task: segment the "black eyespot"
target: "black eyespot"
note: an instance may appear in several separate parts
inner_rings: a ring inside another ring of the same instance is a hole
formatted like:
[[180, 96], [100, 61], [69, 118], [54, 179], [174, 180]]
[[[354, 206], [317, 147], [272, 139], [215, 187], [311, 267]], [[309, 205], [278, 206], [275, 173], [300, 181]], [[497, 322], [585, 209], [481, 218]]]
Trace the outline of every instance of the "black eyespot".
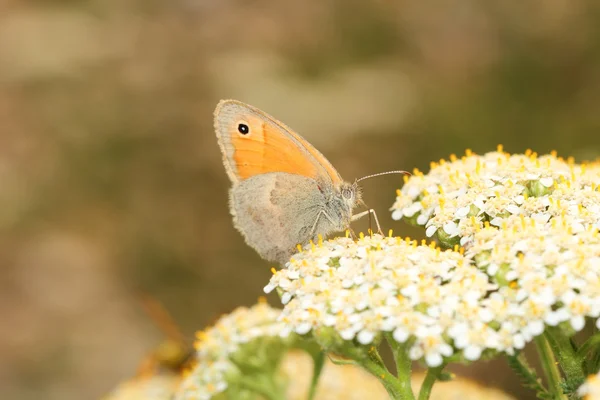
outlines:
[[249, 133], [249, 129], [248, 125], [247, 125], [243, 123], [239, 123], [238, 126], [238, 132], [243, 135], [245, 135]]

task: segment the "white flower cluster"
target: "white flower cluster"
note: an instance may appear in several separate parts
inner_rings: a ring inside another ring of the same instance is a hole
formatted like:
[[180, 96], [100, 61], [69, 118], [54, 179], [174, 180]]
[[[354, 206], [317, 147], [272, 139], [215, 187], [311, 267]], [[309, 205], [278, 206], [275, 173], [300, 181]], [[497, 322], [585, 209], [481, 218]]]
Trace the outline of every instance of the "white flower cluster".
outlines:
[[454, 238], [464, 246], [471, 242], [476, 231], [487, 223], [499, 227], [508, 219], [515, 216], [531, 217], [539, 223], [548, 223], [553, 217], [562, 217], [574, 231], [580, 231], [589, 226], [600, 228], [600, 164], [576, 164], [569, 159], [565, 161], [554, 154], [542, 156], [529, 152], [523, 155], [510, 155], [499, 150], [480, 156], [467, 151], [467, 155], [459, 159], [452, 155], [450, 162], [442, 160], [438, 163], [432, 163], [431, 171], [425, 175], [418, 171], [406, 181], [404, 187], [398, 191], [396, 201], [392, 208], [392, 217], [397, 220], [405, 218], [417, 225], [424, 226], [428, 237], [437, 234], [438, 238], [446, 240]]
[[397, 219], [404, 217], [426, 227], [426, 235], [446, 239], [457, 237], [467, 250], [466, 254], [495, 281], [503, 286], [493, 295], [512, 301], [529, 320], [527, 333], [534, 336], [543, 332], [545, 324], [553, 326], [568, 320], [576, 331], [582, 330], [586, 317], [597, 318], [600, 314], [600, 239], [597, 232], [600, 227], [600, 163], [576, 164], [571, 160], [565, 161], [554, 154], [540, 157], [528, 151], [525, 155], [510, 155], [499, 150], [480, 156], [469, 153], [462, 158], [435, 164], [427, 175], [419, 174], [410, 178], [399, 193], [393, 208], [393, 216]]
[[600, 400], [600, 373], [592, 375], [588, 377], [583, 385], [578, 388], [577, 394], [585, 400]]
[[[527, 325], [523, 330], [530, 335], [536, 336], [544, 332], [544, 325], [555, 326], [567, 320], [575, 331], [583, 329], [587, 317], [596, 318], [600, 317], [600, 234], [596, 228], [589, 226], [582, 231], [575, 232], [568, 217], [552, 218], [549, 223], [538, 222], [534, 217], [513, 216], [504, 222], [506, 229], [499, 229], [489, 226], [475, 233], [473, 241], [467, 249], [466, 255], [474, 260], [477, 266], [486, 272], [492, 280], [501, 284], [499, 291], [492, 294], [506, 302], [512, 309], [512, 314], [519, 314]], [[496, 315], [495, 321], [500, 322], [513, 319], [509, 308], [504, 315]], [[600, 328], [600, 318], [595, 323]]]
[[362, 238], [356, 242], [345, 237], [324, 242], [293, 256], [286, 268], [276, 272], [264, 292], [269, 292], [276, 288], [280, 291], [285, 307], [279, 319], [300, 335], [326, 327], [333, 328], [342, 339], [349, 341], [354, 339], [364, 346], [372, 343], [381, 332], [389, 332], [398, 343], [410, 342], [409, 356], [415, 360], [423, 358], [429, 366], [438, 366], [458, 349], [463, 351], [464, 357], [471, 360], [478, 359], [484, 349], [511, 351], [524, 345], [523, 340], [514, 335], [514, 330], [503, 327], [498, 329], [490, 325], [501, 308], [488, 295], [497, 288], [484, 272], [472, 266], [467, 258], [455, 251], [442, 251], [434, 246], [418, 245], [416, 241], [376, 235]]
[[178, 390], [175, 399], [180, 400], [207, 400], [227, 389], [228, 385], [228, 377], [236, 375], [237, 367], [231, 357], [244, 346], [256, 339], [267, 337], [280, 337], [285, 334], [284, 326], [278, 320], [281, 310], [275, 309], [264, 302], [261, 302], [251, 308], [239, 307], [231, 313], [224, 316], [213, 326], [197, 333], [197, 342], [195, 343], [197, 363], [192, 370], [188, 372]]

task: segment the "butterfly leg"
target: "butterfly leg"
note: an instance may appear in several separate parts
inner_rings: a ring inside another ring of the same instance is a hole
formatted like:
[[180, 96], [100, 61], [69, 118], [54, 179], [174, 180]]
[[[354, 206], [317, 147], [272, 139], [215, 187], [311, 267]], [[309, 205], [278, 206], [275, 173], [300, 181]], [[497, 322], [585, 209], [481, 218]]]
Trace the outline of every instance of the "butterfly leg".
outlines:
[[357, 220], [367, 215], [371, 218], [371, 213], [375, 221], [378, 231], [379, 234], [383, 235], [375, 210], [371, 209], [368, 210], [357, 214], [356, 214], [351, 217], [352, 222]]
[[312, 227], [309, 237], [311, 237], [311, 238], [315, 235], [317, 226], [320, 218], [322, 214], [325, 218], [327, 218], [329, 222], [333, 225], [334, 225], [334, 221], [331, 218], [324, 210], [320, 210]]
[[349, 226], [346, 228], [348, 232], [349, 232], [352, 239], [355, 240], [358, 238], [356, 234], [353, 229]]

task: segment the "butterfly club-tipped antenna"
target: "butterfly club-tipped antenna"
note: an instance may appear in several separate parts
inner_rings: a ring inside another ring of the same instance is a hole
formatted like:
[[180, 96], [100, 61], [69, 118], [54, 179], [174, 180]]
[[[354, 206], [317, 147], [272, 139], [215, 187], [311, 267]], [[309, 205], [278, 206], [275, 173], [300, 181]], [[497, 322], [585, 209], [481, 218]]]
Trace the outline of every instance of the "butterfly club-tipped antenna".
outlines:
[[[377, 228], [379, 234], [383, 235], [383, 233], [376, 213], [374, 209], [370, 209], [362, 199], [360, 199], [360, 205], [364, 206], [368, 210], [352, 216], [352, 221], [359, 219], [368, 214], [369, 222], [369, 233], [372, 237], [373, 230], [372, 229], [372, 219], [374, 219], [376, 224]], [[386, 175], [395, 174], [411, 175], [408, 171], [398, 170], [390, 171], [373, 174], [357, 179], [355, 183], [368, 179], [375, 177]]]

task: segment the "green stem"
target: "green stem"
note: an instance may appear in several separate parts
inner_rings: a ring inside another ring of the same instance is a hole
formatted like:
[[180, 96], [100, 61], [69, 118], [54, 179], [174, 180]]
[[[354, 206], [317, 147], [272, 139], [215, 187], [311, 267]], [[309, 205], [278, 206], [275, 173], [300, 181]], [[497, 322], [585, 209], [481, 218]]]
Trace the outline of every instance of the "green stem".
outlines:
[[381, 382], [391, 399], [396, 400], [414, 400], [414, 396], [410, 387], [406, 388], [386, 367], [378, 352], [376, 347], [372, 346], [368, 351], [365, 358], [365, 354], [362, 350], [358, 353], [353, 351], [345, 354], [355, 360], [357, 364], [364, 368]]
[[430, 396], [433, 385], [446, 365], [445, 363], [435, 368], [429, 368], [425, 379], [423, 382], [419, 393], [418, 400], [428, 400]]
[[360, 361], [361, 366], [373, 375], [378, 378], [383, 385], [390, 396], [391, 399], [406, 400], [413, 399], [404, 392], [404, 389], [398, 380], [387, 369], [382, 363], [371, 359]]
[[583, 359], [578, 355], [576, 350], [572, 344], [570, 338], [563, 334], [559, 328], [555, 327], [548, 327], [544, 335], [547, 339], [551, 347], [559, 362], [561, 368], [565, 375], [568, 387], [575, 388], [580, 386], [585, 380], [585, 376], [583, 368]]
[[561, 377], [553, 354], [549, 344], [545, 336], [541, 334], [534, 339], [538, 352], [542, 366], [549, 384], [549, 390], [555, 400], [566, 400], [567, 398], [561, 386]]
[[415, 397], [412, 391], [411, 373], [412, 367], [412, 361], [408, 356], [407, 348], [410, 347], [410, 342], [402, 344], [399, 343], [394, 340], [391, 334], [386, 334], [385, 337], [392, 351], [397, 371], [397, 377], [405, 392], [410, 394], [409, 399], [414, 399]]
[[313, 374], [310, 387], [308, 396], [308, 400], [313, 400], [316, 394], [317, 387], [320, 376], [324, 365], [325, 359], [325, 353], [322, 351], [317, 352], [319, 353], [313, 355]]

